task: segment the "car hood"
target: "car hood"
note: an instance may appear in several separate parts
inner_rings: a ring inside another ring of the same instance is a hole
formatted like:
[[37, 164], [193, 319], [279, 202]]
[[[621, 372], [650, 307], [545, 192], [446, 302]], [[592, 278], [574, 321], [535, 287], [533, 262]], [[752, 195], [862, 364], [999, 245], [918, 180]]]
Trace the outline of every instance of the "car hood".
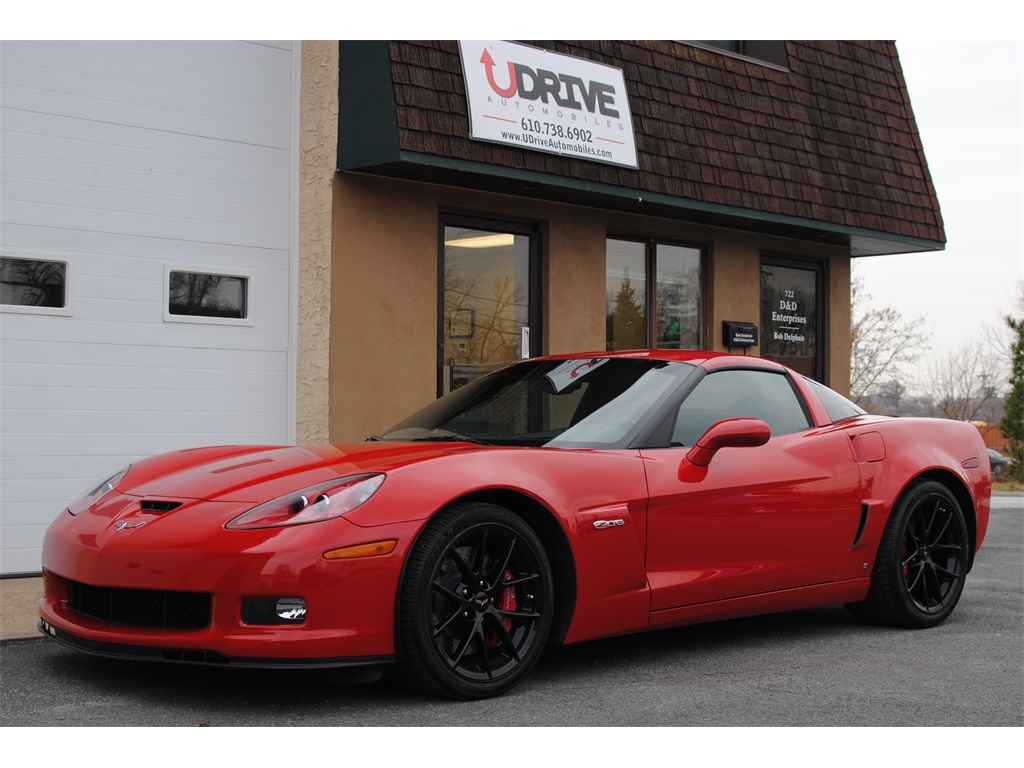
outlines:
[[451, 454], [481, 450], [480, 446], [456, 443], [392, 442], [387, 441], [315, 447], [240, 447], [208, 448], [165, 454], [136, 462], [117, 490], [126, 495], [165, 500], [196, 500], [257, 503], [269, 500], [321, 482], [358, 474], [390, 471], [397, 468]]

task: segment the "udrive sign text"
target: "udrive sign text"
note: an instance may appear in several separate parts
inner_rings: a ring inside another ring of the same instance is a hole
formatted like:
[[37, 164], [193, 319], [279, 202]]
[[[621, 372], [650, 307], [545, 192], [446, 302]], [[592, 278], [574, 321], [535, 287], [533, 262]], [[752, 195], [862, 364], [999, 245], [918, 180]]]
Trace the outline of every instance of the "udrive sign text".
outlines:
[[573, 157], [637, 168], [636, 150], [632, 122], [622, 70], [590, 61], [505, 41], [460, 41], [460, 51], [465, 80], [472, 138]]

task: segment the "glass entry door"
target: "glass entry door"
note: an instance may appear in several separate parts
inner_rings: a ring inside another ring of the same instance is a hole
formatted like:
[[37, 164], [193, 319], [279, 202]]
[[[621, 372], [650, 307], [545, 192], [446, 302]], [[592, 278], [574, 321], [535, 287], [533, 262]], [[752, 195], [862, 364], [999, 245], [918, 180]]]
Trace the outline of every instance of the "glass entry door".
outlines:
[[540, 349], [535, 284], [538, 271], [535, 266], [537, 237], [530, 227], [484, 228], [484, 224], [463, 220], [442, 222], [439, 350], [441, 354], [439, 384], [439, 395], [461, 386], [482, 373], [531, 356]]
[[761, 297], [761, 356], [784, 364], [803, 374], [820, 382], [824, 382], [823, 335], [821, 325], [823, 313], [822, 265], [814, 262], [803, 262], [774, 257], [762, 257], [760, 281]]

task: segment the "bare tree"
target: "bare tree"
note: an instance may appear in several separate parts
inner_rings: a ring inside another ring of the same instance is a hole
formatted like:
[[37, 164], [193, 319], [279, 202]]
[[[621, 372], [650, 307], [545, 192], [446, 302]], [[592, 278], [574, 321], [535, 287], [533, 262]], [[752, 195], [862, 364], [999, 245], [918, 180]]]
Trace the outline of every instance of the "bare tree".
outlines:
[[980, 343], [986, 347], [994, 368], [992, 372], [994, 377], [999, 383], [1009, 385], [1013, 370], [1013, 357], [1012, 352], [1018, 332], [1007, 322], [1007, 318], [1024, 318], [1024, 280], [1019, 280], [1012, 293], [1011, 308], [1008, 312], [1001, 310], [999, 314], [1000, 321], [982, 328]]
[[895, 308], [890, 306], [878, 307], [873, 304], [871, 295], [867, 292], [863, 276], [855, 270], [851, 286], [851, 399], [858, 403], [873, 394], [881, 384], [906, 378], [903, 366], [915, 362], [929, 349], [928, 338], [923, 317], [907, 319]]
[[994, 364], [989, 350], [983, 345], [969, 345], [929, 362], [927, 389], [933, 400], [937, 413], [946, 418], [964, 421], [998, 422], [1001, 408], [1000, 388], [1003, 382], [993, 374]]
[[904, 415], [904, 409], [909, 393], [905, 384], [897, 379], [887, 379], [876, 386], [874, 399], [881, 408], [881, 412], [888, 415], [897, 416]]

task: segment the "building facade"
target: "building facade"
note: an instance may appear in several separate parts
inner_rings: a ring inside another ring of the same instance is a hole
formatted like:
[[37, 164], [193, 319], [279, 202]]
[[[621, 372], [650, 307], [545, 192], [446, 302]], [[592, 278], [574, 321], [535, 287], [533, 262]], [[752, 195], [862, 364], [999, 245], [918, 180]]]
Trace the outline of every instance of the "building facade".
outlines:
[[383, 431], [411, 411], [481, 372], [523, 357], [571, 351], [658, 347], [727, 350], [773, 357], [843, 392], [849, 382], [851, 258], [940, 249], [946, 237], [893, 42], [608, 42], [307, 41], [300, 43], [0, 42], [3, 182], [0, 216], [0, 415], [0, 575], [38, 572], [41, 537], [51, 519], [83, 487], [141, 456], [204, 444], [345, 442]]
[[482, 370], [535, 354], [644, 347], [704, 348], [757, 354], [779, 360], [843, 392], [849, 385], [851, 258], [943, 248], [942, 221], [893, 42], [756, 41], [646, 42], [341, 42], [339, 51], [338, 172], [334, 179], [330, 361], [330, 439], [337, 441], [365, 437]]

